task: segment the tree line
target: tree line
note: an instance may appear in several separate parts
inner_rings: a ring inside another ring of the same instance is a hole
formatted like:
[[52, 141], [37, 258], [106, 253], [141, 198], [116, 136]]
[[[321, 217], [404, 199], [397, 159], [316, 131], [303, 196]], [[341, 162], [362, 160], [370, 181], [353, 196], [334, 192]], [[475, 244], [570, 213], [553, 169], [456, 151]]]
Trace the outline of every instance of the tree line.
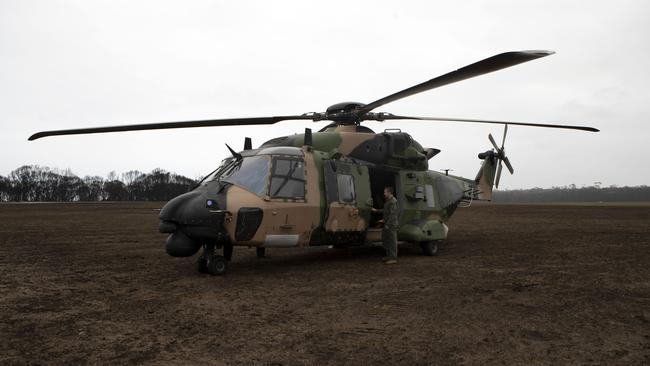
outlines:
[[39, 202], [43, 201], [60, 202], [95, 201], [166, 201], [189, 190], [196, 185], [197, 181], [180, 175], [174, 174], [158, 168], [149, 173], [145, 173], [135, 170], [123, 173], [119, 175], [114, 172], [110, 172], [107, 177], [93, 176], [78, 177], [69, 170], [61, 170], [35, 165], [27, 165], [14, 170], [6, 177], [0, 175], [0, 202]]
[[497, 191], [493, 192], [493, 201], [503, 203], [523, 203], [566, 202], [635, 202], [650, 201], [650, 186], [630, 186], [619, 187], [615, 186], [603, 187], [597, 185], [577, 188], [574, 184], [568, 186], [554, 187], [549, 189], [539, 188]]
[[[134, 170], [119, 174], [111, 171], [107, 177], [93, 176], [78, 177], [69, 170], [61, 170], [35, 165], [27, 165], [14, 170], [6, 177], [0, 175], [0, 202], [38, 202], [42, 201], [63, 202], [90, 201], [167, 201], [189, 190], [196, 185], [198, 181], [183, 176], [168, 172], [159, 168], [147, 173]], [[598, 184], [579, 188], [572, 184], [568, 186], [556, 187], [548, 189], [540, 188], [494, 191], [493, 196], [494, 202], [511, 203], [559, 202], [623, 202], [650, 201], [650, 187], [645, 185], [630, 187], [602, 187]]]

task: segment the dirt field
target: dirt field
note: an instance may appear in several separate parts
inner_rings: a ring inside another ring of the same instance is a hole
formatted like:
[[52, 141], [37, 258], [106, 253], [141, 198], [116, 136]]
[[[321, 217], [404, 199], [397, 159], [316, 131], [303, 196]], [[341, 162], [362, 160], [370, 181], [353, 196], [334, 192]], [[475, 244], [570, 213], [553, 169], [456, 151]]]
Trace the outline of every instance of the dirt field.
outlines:
[[423, 257], [415, 247], [401, 246], [398, 266], [381, 265], [382, 250], [377, 246], [348, 249], [311, 248], [266, 250], [269, 258], [258, 260], [253, 249], [236, 248], [229, 274], [221, 278], [197, 274], [194, 258], [176, 259], [164, 254], [164, 235], [157, 233], [157, 215], [153, 210], [162, 204], [143, 203], [119, 204], [0, 204], [0, 364], [242, 364], [246, 365], [479, 364], [650, 364], [650, 206], [602, 206], [483, 205], [458, 210], [450, 225], [450, 234], [438, 257]]

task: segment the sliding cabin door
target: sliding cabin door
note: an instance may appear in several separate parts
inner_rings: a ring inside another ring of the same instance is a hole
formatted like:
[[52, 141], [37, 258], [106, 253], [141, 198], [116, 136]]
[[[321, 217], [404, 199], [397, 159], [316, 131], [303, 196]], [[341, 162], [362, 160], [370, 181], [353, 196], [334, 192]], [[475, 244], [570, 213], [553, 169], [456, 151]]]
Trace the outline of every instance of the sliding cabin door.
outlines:
[[324, 162], [324, 168], [327, 203], [327, 218], [325, 228], [327, 232], [363, 232], [368, 228], [372, 203], [368, 168], [364, 165], [330, 160]]

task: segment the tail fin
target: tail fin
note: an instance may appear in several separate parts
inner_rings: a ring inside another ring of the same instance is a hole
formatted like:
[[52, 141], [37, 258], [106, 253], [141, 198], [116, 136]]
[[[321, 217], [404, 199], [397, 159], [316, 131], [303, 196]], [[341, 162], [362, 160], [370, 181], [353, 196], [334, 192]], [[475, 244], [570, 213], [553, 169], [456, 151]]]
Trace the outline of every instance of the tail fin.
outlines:
[[491, 150], [479, 154], [478, 157], [483, 160], [481, 167], [478, 172], [475, 179], [477, 194], [476, 199], [481, 200], [486, 200], [491, 201], [492, 197], [492, 192], [495, 181], [497, 166], [497, 160], [495, 152]]

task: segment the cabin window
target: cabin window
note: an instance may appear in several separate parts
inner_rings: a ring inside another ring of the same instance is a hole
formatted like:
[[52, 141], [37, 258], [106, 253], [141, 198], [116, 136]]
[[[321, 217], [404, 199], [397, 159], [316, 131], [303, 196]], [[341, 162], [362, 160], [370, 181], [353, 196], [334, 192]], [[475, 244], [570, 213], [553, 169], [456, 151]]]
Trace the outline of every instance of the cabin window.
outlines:
[[339, 202], [344, 203], [355, 203], [354, 179], [352, 175], [342, 174], [337, 174], [337, 185], [339, 198]]
[[305, 178], [304, 163], [301, 159], [279, 158], [275, 158], [273, 161], [273, 170], [271, 176], [269, 195], [273, 198], [281, 198], [304, 199], [305, 195]]

